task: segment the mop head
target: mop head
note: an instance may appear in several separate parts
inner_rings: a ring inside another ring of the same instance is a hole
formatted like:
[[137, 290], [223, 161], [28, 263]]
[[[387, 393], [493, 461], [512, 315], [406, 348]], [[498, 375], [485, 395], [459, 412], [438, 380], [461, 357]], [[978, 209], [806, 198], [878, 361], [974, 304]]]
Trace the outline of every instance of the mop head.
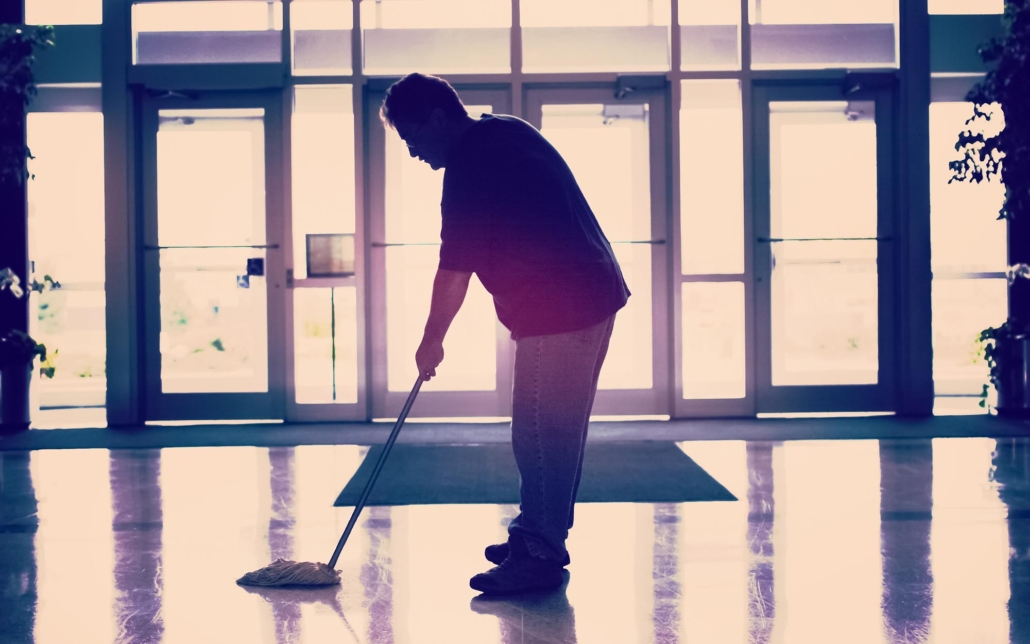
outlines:
[[327, 586], [340, 584], [340, 572], [329, 568], [325, 563], [296, 562], [280, 558], [267, 566], [246, 574], [237, 580], [237, 584], [245, 586]]

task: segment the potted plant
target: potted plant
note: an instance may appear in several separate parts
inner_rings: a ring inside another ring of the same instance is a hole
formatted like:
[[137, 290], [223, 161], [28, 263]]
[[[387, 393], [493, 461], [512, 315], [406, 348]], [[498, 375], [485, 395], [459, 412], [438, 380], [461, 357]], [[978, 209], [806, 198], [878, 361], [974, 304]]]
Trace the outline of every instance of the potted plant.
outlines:
[[[1008, 231], [1008, 316], [1002, 325], [983, 330], [980, 337], [990, 372], [990, 380], [997, 392], [997, 411], [999, 415], [1030, 418], [1030, 0], [1005, 0], [1004, 34], [979, 49], [979, 54], [988, 67], [985, 78], [968, 93], [966, 100], [973, 103], [973, 114], [965, 125], [990, 121], [999, 108], [1004, 116], [1004, 129], [990, 136], [968, 129], [959, 135], [955, 149], [964, 156], [948, 164], [953, 173], [952, 181], [999, 181], [1005, 186], [1005, 201], [998, 218], [1006, 220]], [[990, 387], [984, 386], [985, 399]]]
[[[35, 361], [38, 356], [42, 363], [41, 375], [53, 377], [54, 369], [52, 364], [47, 363], [47, 351], [44, 345], [37, 342], [26, 333], [17, 329], [11, 329], [0, 335], [0, 425], [6, 430], [27, 429], [31, 419], [29, 393], [32, 381]], [[7, 268], [0, 271], [0, 291], [9, 290], [14, 297], [19, 298], [24, 297], [24, 292], [20, 285], [20, 280], [14, 272]]]

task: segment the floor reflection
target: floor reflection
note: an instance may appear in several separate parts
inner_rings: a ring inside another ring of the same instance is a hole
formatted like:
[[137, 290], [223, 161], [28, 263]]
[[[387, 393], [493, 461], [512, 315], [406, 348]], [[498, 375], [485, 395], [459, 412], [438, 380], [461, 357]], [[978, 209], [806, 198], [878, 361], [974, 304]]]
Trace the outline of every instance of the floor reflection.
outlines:
[[114, 607], [118, 642], [162, 642], [164, 634], [162, 607], [163, 580], [162, 543], [163, 518], [160, 479], [160, 450], [113, 450], [110, 454], [109, 476], [112, 493], [115, 558], [114, 569], [115, 603]]
[[931, 440], [919, 441], [880, 441], [881, 533], [881, 547], [883, 571], [883, 591], [882, 606], [886, 639], [892, 644], [924, 643], [929, 637], [933, 598], [933, 577], [930, 562], [930, 544], [933, 495], [933, 450]]
[[773, 559], [774, 549], [772, 537], [775, 518], [775, 507], [773, 465], [773, 445], [769, 443], [748, 443], [746, 451], [748, 478], [747, 501], [748, 505], [748, 518], [747, 541], [749, 546], [748, 615], [750, 627], [750, 641], [756, 644], [769, 643], [776, 613]]
[[1010, 551], [1008, 570], [1010, 596], [1007, 603], [1007, 610], [1010, 622], [1010, 638], [1012, 642], [1030, 642], [1030, 447], [1025, 440], [1018, 439], [999, 439], [996, 443], [992, 461], [994, 468], [994, 479], [998, 484], [999, 497], [1007, 507], [1007, 521]]
[[785, 644], [840, 642], [903, 644], [1030, 644], [1030, 440], [962, 439], [796, 442], [714, 442], [695, 446], [693, 457], [740, 498], [738, 502], [666, 504], [581, 504], [569, 542], [572, 563], [560, 591], [501, 598], [479, 596], [466, 585], [471, 575], [489, 568], [481, 549], [501, 539], [518, 506], [410, 506], [366, 508], [337, 565], [343, 572], [342, 586], [315, 589], [239, 588], [234, 579], [279, 557], [308, 561], [326, 560], [353, 509], [331, 505], [365, 453], [357, 446], [0, 452], [0, 642], [58, 643], [335, 642], [370, 644], [567, 644], [575, 642]]
[[507, 597], [475, 596], [470, 603], [470, 608], [477, 614], [494, 616], [499, 620], [501, 644], [577, 644], [575, 612], [568, 599], [566, 592], [572, 574], [565, 571], [565, 584], [554, 592], [529, 594]]
[[38, 525], [37, 511], [38, 505], [30, 469], [30, 453], [18, 451], [0, 452], [0, 633], [10, 635], [13, 642], [15, 637], [33, 632], [37, 605], [37, 565], [35, 547], [35, 536]]

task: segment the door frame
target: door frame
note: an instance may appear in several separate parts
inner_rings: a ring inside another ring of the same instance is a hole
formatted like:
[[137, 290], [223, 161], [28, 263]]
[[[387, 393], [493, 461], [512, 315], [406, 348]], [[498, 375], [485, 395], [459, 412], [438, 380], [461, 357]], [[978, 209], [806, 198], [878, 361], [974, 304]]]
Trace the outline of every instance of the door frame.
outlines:
[[[282, 130], [282, 90], [222, 91], [181, 93], [146, 90], [140, 103], [140, 118], [138, 171], [141, 178], [141, 244], [139, 254], [143, 272], [142, 278], [141, 337], [143, 372], [144, 419], [154, 421], [200, 420], [215, 419], [280, 420], [285, 417], [286, 380], [285, 375], [285, 302], [282, 225], [283, 173], [280, 166], [283, 155]], [[158, 239], [157, 162], [158, 111], [166, 109], [241, 109], [260, 108], [264, 110], [265, 220], [265, 265], [267, 325], [268, 386], [265, 392], [241, 393], [163, 393], [161, 389], [160, 316], [160, 248]]]
[[[753, 128], [753, 218], [751, 237], [754, 271], [754, 322], [755, 374], [756, 413], [875, 412], [894, 412], [896, 381], [896, 331], [895, 314], [901, 304], [895, 301], [897, 276], [893, 245], [896, 241], [895, 111], [895, 92], [892, 75], [860, 85], [835, 82], [755, 82], [751, 104]], [[870, 385], [809, 385], [772, 387], [771, 379], [771, 243], [764, 241], [770, 238], [771, 214], [771, 179], [769, 103], [775, 101], [842, 101], [847, 100], [875, 100], [877, 176], [878, 374], [877, 383]]]
[[648, 137], [650, 160], [650, 199], [651, 235], [649, 240], [631, 240], [635, 243], [646, 243], [651, 247], [652, 335], [652, 388], [636, 390], [597, 390], [592, 411], [593, 416], [655, 416], [668, 417], [673, 414], [674, 396], [671, 352], [674, 346], [671, 323], [673, 305], [670, 246], [673, 246], [669, 172], [671, 167], [671, 150], [666, 134], [669, 130], [669, 103], [668, 82], [663, 82], [661, 87], [635, 89], [631, 92], [619, 92], [617, 82], [554, 86], [534, 85], [524, 88], [523, 100], [525, 120], [541, 130], [543, 104], [648, 104]]
[[[367, 241], [366, 246], [367, 301], [368, 335], [369, 412], [372, 419], [392, 419], [397, 417], [410, 391], [389, 391], [386, 325], [387, 308], [386, 275], [386, 248], [400, 244], [388, 244], [386, 238], [386, 138], [397, 135], [379, 122], [379, 108], [392, 79], [385, 79], [368, 85], [365, 94], [364, 119], [368, 154], [366, 216]], [[409, 416], [415, 418], [423, 417], [445, 418], [449, 417], [506, 418], [511, 417], [511, 394], [515, 347], [508, 330], [494, 317], [497, 373], [496, 389], [487, 391], [471, 391], [439, 392], [423, 390], [419, 396], [419, 403], [411, 409]], [[511, 88], [464, 84], [453, 85], [465, 105], [491, 105], [496, 113], [511, 113]], [[417, 374], [412, 354], [412, 385]]]

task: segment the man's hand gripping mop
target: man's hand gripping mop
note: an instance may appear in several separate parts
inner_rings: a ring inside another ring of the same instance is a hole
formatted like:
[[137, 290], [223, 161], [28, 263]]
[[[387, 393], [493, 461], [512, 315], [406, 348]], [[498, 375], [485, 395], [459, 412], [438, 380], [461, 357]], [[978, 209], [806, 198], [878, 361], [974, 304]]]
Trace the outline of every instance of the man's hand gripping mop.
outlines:
[[423, 382], [421, 375], [416, 382], [386, 443], [357, 504], [328, 564], [305, 562], [297, 562], [280, 559], [260, 569], [246, 574], [238, 580], [236, 584], [250, 586], [326, 586], [340, 584], [340, 571], [334, 569], [342, 549], [351, 533], [406, 418]]

